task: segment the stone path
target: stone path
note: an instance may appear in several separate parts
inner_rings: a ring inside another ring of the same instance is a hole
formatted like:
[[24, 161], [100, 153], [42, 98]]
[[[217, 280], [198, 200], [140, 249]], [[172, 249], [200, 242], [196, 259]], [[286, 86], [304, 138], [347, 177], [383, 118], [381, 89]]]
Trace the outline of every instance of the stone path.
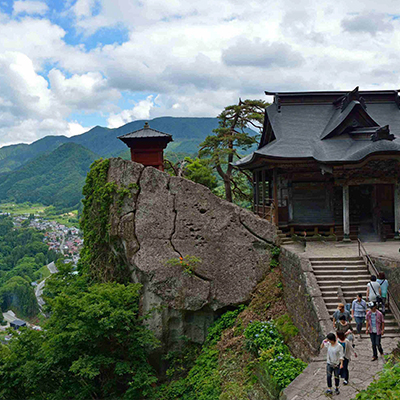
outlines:
[[[306, 252], [304, 252], [304, 245], [296, 243], [291, 245], [285, 245], [285, 248], [296, 253], [302, 253], [310, 257], [347, 257], [358, 256], [358, 244], [354, 241], [348, 244], [341, 242], [307, 242]], [[380, 242], [362, 243], [370, 255], [388, 257], [400, 261], [400, 254], [399, 250], [400, 246], [400, 241], [390, 241], [386, 242]]]
[[[350, 376], [349, 385], [344, 387], [342, 380], [340, 387], [340, 395], [327, 396], [324, 392], [327, 388], [326, 383], [326, 350], [322, 350], [320, 356], [316, 358], [310, 363], [303, 373], [296, 378], [285, 390], [281, 400], [318, 400], [330, 398], [341, 400], [350, 400], [354, 398], [358, 392], [368, 387], [378, 373], [382, 370], [384, 363], [384, 359], [380, 356], [378, 361], [371, 362], [372, 352], [371, 343], [369, 337], [364, 334], [362, 339], [356, 339], [356, 350], [358, 357], [353, 357], [349, 365]], [[351, 257], [358, 256], [358, 246], [356, 243], [346, 244], [338, 242], [309, 242], [307, 246], [305, 253], [303, 245], [299, 244], [285, 245], [288, 250], [298, 253], [303, 253], [307, 258], [320, 257]], [[390, 257], [400, 259], [400, 254], [398, 250], [400, 243], [396, 242], [388, 242], [384, 243], [366, 243], [365, 246], [370, 254]], [[397, 346], [399, 342], [399, 337], [382, 337], [382, 345], [385, 353], [391, 353]]]
[[[357, 358], [353, 357], [349, 365], [350, 376], [349, 385], [344, 387], [342, 379], [340, 385], [340, 395], [327, 396], [324, 393], [326, 389], [326, 350], [321, 350], [321, 355], [308, 365], [306, 369], [285, 391], [285, 400], [325, 400], [330, 397], [340, 400], [349, 400], [354, 398], [358, 392], [368, 387], [376, 374], [382, 370], [384, 364], [384, 360], [381, 356], [377, 361], [371, 362], [372, 355], [371, 342], [367, 336], [363, 334], [363, 339], [356, 340], [356, 348]], [[397, 347], [398, 339], [382, 337], [382, 345], [385, 352], [390, 353]]]

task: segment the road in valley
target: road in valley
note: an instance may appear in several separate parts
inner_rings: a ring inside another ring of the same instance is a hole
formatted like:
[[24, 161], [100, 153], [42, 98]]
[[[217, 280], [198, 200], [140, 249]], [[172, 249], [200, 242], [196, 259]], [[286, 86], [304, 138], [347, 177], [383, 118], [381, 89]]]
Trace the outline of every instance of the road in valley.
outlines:
[[[37, 299], [40, 310], [42, 310], [43, 304], [44, 306], [44, 301], [42, 297], [43, 292], [45, 284], [45, 282], [47, 278], [45, 278], [38, 284], [35, 290], [35, 294]], [[47, 267], [51, 274], [57, 273], [58, 271], [56, 267], [54, 262], [52, 262], [48, 264]]]

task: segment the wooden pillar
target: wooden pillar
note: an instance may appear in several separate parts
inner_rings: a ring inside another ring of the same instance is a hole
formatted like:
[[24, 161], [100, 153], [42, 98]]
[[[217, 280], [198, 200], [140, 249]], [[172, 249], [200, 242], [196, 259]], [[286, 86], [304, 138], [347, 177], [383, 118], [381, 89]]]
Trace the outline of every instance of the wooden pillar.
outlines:
[[349, 187], [350, 186], [347, 185], [343, 186], [343, 228], [344, 236], [343, 241], [350, 241], [350, 222], [349, 201]]
[[394, 186], [394, 203], [395, 223], [395, 227], [394, 225], [395, 233], [395, 239], [396, 239], [400, 240], [400, 231], [399, 233], [400, 227], [400, 183], [396, 183]]
[[279, 212], [278, 207], [279, 209], [278, 202], [278, 183], [277, 168], [274, 168], [273, 171], [273, 191], [274, 211], [274, 222], [276, 226], [279, 226]]
[[262, 200], [263, 214], [263, 218], [267, 217], [266, 216], [265, 213], [266, 201], [265, 197], [266, 187], [266, 174], [264, 168], [262, 171]]
[[288, 214], [289, 222], [292, 222], [293, 220], [293, 193], [292, 182], [291, 178], [288, 182]]
[[259, 214], [259, 197], [260, 199], [259, 192], [259, 171], [256, 171], [256, 203], [256, 212], [258, 216]]
[[255, 214], [256, 210], [256, 174], [253, 170], [253, 211]]

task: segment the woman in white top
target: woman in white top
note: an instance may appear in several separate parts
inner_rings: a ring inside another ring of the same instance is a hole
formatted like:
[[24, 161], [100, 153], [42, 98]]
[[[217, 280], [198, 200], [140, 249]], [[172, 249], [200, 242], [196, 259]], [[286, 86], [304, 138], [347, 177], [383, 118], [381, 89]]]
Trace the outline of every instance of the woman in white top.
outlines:
[[377, 281], [377, 279], [375, 275], [371, 275], [371, 281], [368, 283], [367, 288], [366, 297], [369, 302], [376, 302], [377, 300], [377, 296], [381, 296], [382, 293], [380, 284]]

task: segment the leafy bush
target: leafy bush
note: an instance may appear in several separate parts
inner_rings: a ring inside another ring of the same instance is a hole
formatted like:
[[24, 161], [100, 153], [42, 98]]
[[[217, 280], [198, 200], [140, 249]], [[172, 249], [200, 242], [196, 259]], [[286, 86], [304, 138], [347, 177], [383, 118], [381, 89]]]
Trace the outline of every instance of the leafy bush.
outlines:
[[281, 251], [280, 247], [276, 246], [274, 246], [271, 251], [271, 257], [270, 266], [271, 268], [275, 268], [279, 266], [279, 256]]
[[297, 328], [293, 323], [289, 315], [287, 313], [275, 319], [275, 323], [278, 330], [283, 336], [286, 343], [290, 338], [291, 338], [296, 336], [299, 332]]
[[182, 268], [184, 272], [190, 275], [194, 275], [197, 264], [201, 263], [201, 259], [198, 258], [194, 256], [186, 255], [187, 256], [177, 258], [173, 258], [165, 262], [167, 264], [174, 266], [178, 266]]
[[271, 254], [272, 256], [278, 258], [281, 252], [281, 251], [280, 247], [276, 246], [275, 245], [271, 251]]
[[389, 360], [385, 365], [382, 373], [380, 374], [378, 379], [373, 382], [367, 389], [362, 391], [356, 395], [355, 399], [358, 400], [396, 400], [400, 398], [400, 362], [394, 363], [393, 360]]
[[261, 366], [266, 369], [271, 378], [276, 384], [279, 389], [283, 389], [302, 372], [306, 365], [304, 362], [291, 356], [289, 349], [285, 344], [283, 335], [279, 331], [276, 325], [273, 321], [265, 322], [256, 321], [249, 324], [245, 331], [246, 343], [247, 349], [256, 355]]
[[125, 190], [118, 194], [118, 186], [113, 182], [107, 182], [107, 175], [109, 167], [109, 160], [104, 160], [100, 159], [91, 164], [91, 169], [86, 178], [86, 182], [83, 191], [85, 198], [83, 202], [84, 207], [82, 213], [80, 225], [84, 232], [84, 245], [81, 251], [78, 267], [80, 271], [93, 277], [99, 282], [109, 282], [128, 283], [130, 280], [130, 271], [123, 257], [122, 245], [119, 238], [110, 235], [110, 222], [109, 220], [110, 208], [116, 198], [123, 198]]
[[147, 362], [148, 351], [154, 348], [158, 343], [151, 332], [143, 324], [143, 318], [139, 314], [139, 302], [141, 286], [137, 284], [121, 285], [115, 283], [97, 284], [88, 286], [82, 291], [80, 278], [76, 277], [77, 287], [72, 290], [74, 275], [68, 282], [68, 290], [61, 292], [51, 300], [52, 312], [42, 331], [26, 330], [13, 337], [8, 347], [10, 351], [3, 355], [0, 345], [0, 400], [40, 399], [47, 400], [74, 399], [78, 400], [95, 399], [143, 399], [157, 380], [151, 367]]

